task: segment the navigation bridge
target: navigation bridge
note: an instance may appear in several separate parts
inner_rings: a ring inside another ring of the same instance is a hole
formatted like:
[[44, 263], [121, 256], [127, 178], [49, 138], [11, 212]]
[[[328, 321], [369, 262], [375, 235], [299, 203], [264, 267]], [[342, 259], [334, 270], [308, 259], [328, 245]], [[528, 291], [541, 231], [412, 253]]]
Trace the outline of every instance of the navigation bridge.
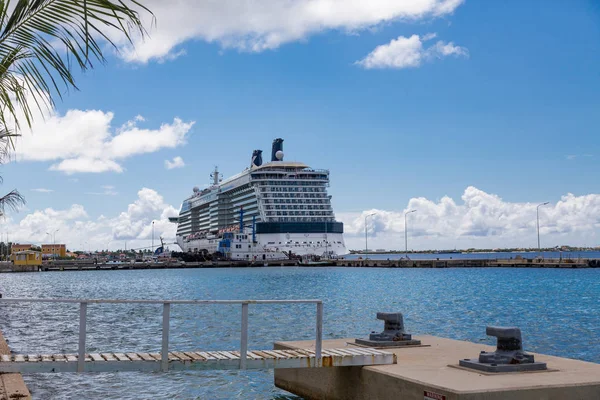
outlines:
[[[79, 333], [78, 352], [74, 354], [13, 354], [0, 356], [0, 372], [39, 373], [64, 372], [107, 372], [130, 371], [165, 372], [172, 370], [258, 369], [289, 368], [313, 368], [394, 364], [397, 358], [393, 353], [369, 348], [348, 348], [322, 349], [323, 305], [322, 300], [129, 300], [103, 299], [48, 299], [0, 298], [0, 303], [79, 303]], [[156, 353], [136, 352], [117, 353], [111, 352], [86, 353], [86, 339], [87, 305], [100, 304], [134, 304], [138, 305], [163, 304], [161, 351]], [[224, 305], [241, 304], [241, 336], [239, 349], [223, 351], [169, 350], [169, 331], [171, 306], [176, 304], [199, 305]], [[250, 305], [267, 304], [297, 304], [299, 303], [316, 305], [316, 338], [313, 345], [303, 349], [285, 350], [248, 350], [248, 310]]]

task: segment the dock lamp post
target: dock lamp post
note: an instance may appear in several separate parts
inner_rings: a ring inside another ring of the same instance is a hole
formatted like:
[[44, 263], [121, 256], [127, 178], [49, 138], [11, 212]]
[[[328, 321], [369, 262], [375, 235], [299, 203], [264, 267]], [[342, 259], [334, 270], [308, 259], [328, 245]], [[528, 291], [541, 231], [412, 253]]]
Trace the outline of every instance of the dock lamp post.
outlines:
[[46, 232], [46, 234], [51, 236], [53, 241], [52, 258], [54, 259], [56, 258], [55, 253], [55, 236], [59, 229], [56, 229], [53, 233], [53, 234]]
[[404, 229], [405, 227], [405, 257], [408, 258], [408, 254], [407, 237], [407, 215], [411, 213], [413, 213], [417, 211], [418, 210], [414, 209], [410, 211], [409, 211], [404, 214], [405, 220]]
[[549, 202], [545, 202], [538, 205], [537, 204], [536, 211], [537, 231], [538, 251], [538, 256], [541, 256], [540, 234], [539, 215], [539, 208], [542, 206], [549, 204]]
[[373, 213], [365, 216], [365, 259], [368, 259], [368, 241], [367, 224], [367, 218], [372, 216], [376, 214], [374, 213]]
[[151, 252], [153, 256], [154, 253], [154, 222], [156, 221], [152, 221], [152, 245]]

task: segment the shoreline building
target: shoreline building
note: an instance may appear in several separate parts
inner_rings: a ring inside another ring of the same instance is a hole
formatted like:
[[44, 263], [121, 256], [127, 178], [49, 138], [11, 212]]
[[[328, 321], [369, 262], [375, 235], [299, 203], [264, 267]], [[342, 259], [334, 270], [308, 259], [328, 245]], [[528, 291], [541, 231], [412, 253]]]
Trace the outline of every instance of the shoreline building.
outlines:
[[12, 243], [10, 247], [11, 249], [11, 253], [26, 251], [32, 250], [31, 249], [35, 246], [32, 244], [26, 244]]
[[66, 257], [66, 245], [64, 244], [42, 244], [41, 246], [43, 255], [46, 259], [47, 258]]
[[38, 251], [28, 250], [24, 250], [22, 251], [16, 251], [11, 254], [11, 259], [14, 265], [42, 265], [42, 253]]

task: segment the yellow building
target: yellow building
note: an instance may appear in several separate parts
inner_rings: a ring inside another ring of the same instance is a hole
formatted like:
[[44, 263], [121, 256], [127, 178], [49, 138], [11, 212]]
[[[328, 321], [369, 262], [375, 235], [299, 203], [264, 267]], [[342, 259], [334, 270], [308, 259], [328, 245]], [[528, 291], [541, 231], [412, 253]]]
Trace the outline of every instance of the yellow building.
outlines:
[[65, 257], [66, 255], [66, 245], [64, 244], [42, 244], [42, 252], [44, 256], [49, 257]]
[[31, 249], [33, 245], [31, 244], [19, 244], [13, 243], [11, 246], [11, 252], [19, 252], [24, 251], [31, 250]]
[[26, 250], [24, 251], [13, 252], [11, 255], [11, 259], [15, 265], [42, 265], [42, 253], [37, 251]]

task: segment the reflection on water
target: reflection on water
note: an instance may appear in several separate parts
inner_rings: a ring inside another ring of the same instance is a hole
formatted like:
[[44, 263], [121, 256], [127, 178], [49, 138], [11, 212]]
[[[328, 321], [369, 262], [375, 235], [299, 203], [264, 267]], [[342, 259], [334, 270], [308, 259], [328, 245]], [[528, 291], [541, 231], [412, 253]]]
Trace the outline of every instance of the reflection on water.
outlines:
[[[374, 318], [377, 311], [403, 311], [409, 331], [492, 344], [485, 336], [485, 326], [492, 324], [521, 326], [527, 350], [600, 362], [600, 270], [471, 269], [253, 268], [235, 269], [53, 272], [29, 274], [3, 274], [0, 289], [6, 297], [45, 297], [151, 299], [279, 299], [322, 298], [325, 304], [324, 338], [364, 336], [382, 324]], [[273, 387], [273, 371], [187, 371], [170, 373], [56, 374], [27, 375], [25, 379], [35, 398], [46, 399], [298, 399]], [[0, 327], [14, 352], [21, 353], [75, 353], [77, 349], [78, 306], [49, 304], [0, 305]], [[161, 305], [88, 305], [88, 351], [159, 351], [161, 336]], [[235, 349], [239, 347], [241, 306], [193, 305], [173, 305], [171, 312], [171, 348], [176, 350]], [[250, 305], [250, 349], [270, 348], [275, 340], [314, 339], [315, 305]]]

